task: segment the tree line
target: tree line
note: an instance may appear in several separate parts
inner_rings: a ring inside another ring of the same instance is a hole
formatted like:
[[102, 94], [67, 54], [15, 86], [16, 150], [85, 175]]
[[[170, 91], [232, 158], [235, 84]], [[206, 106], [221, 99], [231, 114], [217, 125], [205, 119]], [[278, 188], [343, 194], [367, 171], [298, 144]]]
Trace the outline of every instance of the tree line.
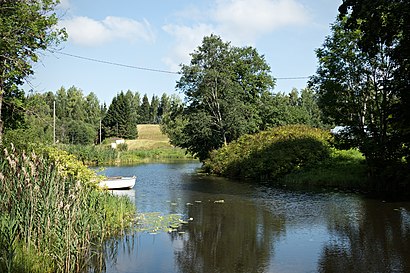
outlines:
[[140, 92], [133, 92], [129, 90], [125, 92], [121, 91], [113, 98], [111, 104], [107, 107], [106, 103], [101, 103], [95, 93], [91, 92], [86, 96], [80, 88], [73, 86], [67, 89], [62, 87], [54, 93], [50, 91], [45, 93], [30, 93], [26, 96], [23, 91], [17, 89], [12, 96], [8, 95], [3, 110], [6, 132], [4, 141], [24, 144], [28, 142], [50, 144], [56, 142], [67, 144], [95, 144], [106, 138], [115, 137], [130, 139], [134, 139], [138, 137], [137, 124], [158, 124], [169, 110], [172, 101], [177, 99], [173, 96], [168, 96], [165, 92], [160, 98], [154, 94], [150, 101], [145, 93], [141, 100]]

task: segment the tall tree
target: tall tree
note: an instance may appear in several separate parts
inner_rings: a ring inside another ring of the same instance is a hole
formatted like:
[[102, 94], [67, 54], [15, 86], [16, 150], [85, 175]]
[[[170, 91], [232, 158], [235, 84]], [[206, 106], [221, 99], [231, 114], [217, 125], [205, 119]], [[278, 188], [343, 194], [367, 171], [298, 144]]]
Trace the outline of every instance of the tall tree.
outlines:
[[113, 98], [112, 102], [108, 109], [107, 113], [102, 122], [104, 129], [104, 138], [114, 136], [129, 139], [135, 139], [137, 136], [137, 124], [133, 119], [130, 107], [130, 101], [126, 99], [126, 97], [122, 91], [117, 96]]
[[78, 121], [84, 121], [86, 118], [86, 109], [84, 97], [83, 92], [82, 90], [74, 86], [71, 86], [67, 91], [67, 103], [66, 108], [67, 114], [67, 118]]
[[131, 117], [129, 118], [131, 119], [133, 123], [137, 124], [138, 123], [139, 115], [140, 97], [139, 93], [137, 92], [134, 93], [130, 90], [128, 90], [125, 95], [125, 97], [128, 102], [130, 106]]
[[169, 96], [165, 93], [162, 94], [158, 110], [158, 115], [159, 121], [157, 122], [161, 123], [161, 121], [166, 114], [170, 111], [171, 107], [171, 101]]
[[160, 101], [158, 97], [159, 96], [153, 95], [151, 100], [150, 107], [150, 123], [153, 124], [157, 124], [159, 119], [158, 118], [158, 113], [160, 102]]
[[91, 124], [94, 128], [98, 128], [100, 120], [102, 119], [102, 115], [100, 105], [98, 98], [95, 93], [91, 92], [85, 97], [85, 101], [84, 102], [83, 101], [85, 114], [86, 116], [84, 121], [89, 124]]
[[2, 108], [3, 98], [6, 92], [10, 92], [11, 85], [19, 85], [29, 75], [33, 74], [32, 63], [38, 61], [38, 54], [39, 50], [44, 50], [59, 43], [66, 38], [65, 32], [57, 28], [57, 17], [54, 11], [56, 5], [58, 1], [48, 0], [34, 0], [30, 1], [22, 0], [1, 0], [0, 13], [0, 34], [1, 38], [0, 51], [0, 145], [2, 144], [4, 124], [2, 117]]
[[262, 122], [259, 114], [258, 105], [263, 94], [270, 91], [274, 85], [274, 79], [269, 75], [270, 69], [263, 56], [260, 56], [254, 48], [248, 47], [241, 48], [232, 46], [217, 36], [212, 35], [204, 38], [201, 46], [193, 53], [190, 65], [183, 65], [181, 71], [182, 76], [177, 83], [177, 88], [185, 94], [187, 101], [185, 112], [188, 122], [185, 127], [186, 142], [181, 145], [197, 156], [202, 160], [206, 158], [211, 150], [222, 146], [244, 134], [258, 131]]
[[[340, 17], [349, 16], [344, 28], [350, 31], [359, 31], [363, 34], [358, 42], [359, 49], [373, 58], [378, 58], [383, 57], [390, 61], [390, 66], [394, 69], [389, 77], [378, 76], [377, 84], [388, 90], [398, 98], [394, 104], [393, 111], [385, 113], [391, 116], [386, 125], [393, 127], [398, 139], [398, 146], [401, 146], [399, 153], [404, 155], [407, 159], [408, 164], [410, 165], [410, 110], [410, 68], [410, 2], [401, 0], [379, 0], [375, 1], [367, 0], [344, 0], [342, 5], [339, 7]], [[384, 54], [380, 55], [381, 50]]]
[[139, 123], [146, 124], [150, 123], [150, 103], [147, 94], [144, 94], [142, 101], [142, 103], [139, 109], [139, 119], [140, 117]]
[[400, 104], [400, 100], [392, 82], [398, 67], [396, 62], [392, 58], [390, 53], [393, 49], [393, 45], [387, 44], [380, 40], [377, 46], [377, 51], [372, 52], [362, 50], [359, 45], [363, 42], [364, 34], [360, 29], [348, 29], [349, 16], [338, 19], [332, 28], [332, 35], [326, 38], [323, 47], [316, 51], [320, 64], [316, 75], [312, 80], [319, 96], [319, 101], [325, 116], [330, 117], [335, 124], [346, 126], [347, 136], [346, 141], [352, 141], [352, 145], [358, 146], [365, 156], [370, 165], [374, 167], [382, 166], [388, 162], [400, 160], [402, 156], [403, 143], [392, 126], [395, 113], [395, 107]]

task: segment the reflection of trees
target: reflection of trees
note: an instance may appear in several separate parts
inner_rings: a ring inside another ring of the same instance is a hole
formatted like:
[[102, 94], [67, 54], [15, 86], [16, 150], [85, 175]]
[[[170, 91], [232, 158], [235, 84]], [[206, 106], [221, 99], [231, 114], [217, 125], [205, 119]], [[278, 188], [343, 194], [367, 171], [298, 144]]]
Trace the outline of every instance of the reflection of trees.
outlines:
[[343, 213], [329, 217], [329, 228], [334, 237], [324, 248], [322, 254], [319, 265], [322, 272], [410, 272], [410, 215], [408, 211], [404, 209], [393, 209], [398, 205], [390, 204], [386, 204], [382, 205], [374, 201], [364, 201], [358, 212], [360, 217], [352, 217], [352, 212], [346, 211]]
[[196, 215], [195, 220], [188, 226], [186, 239], [184, 239], [182, 248], [175, 253], [176, 257], [176, 261], [181, 271], [186, 273], [191, 272], [264, 272], [269, 265], [270, 256], [272, 252], [272, 241], [281, 234], [284, 228], [284, 218], [273, 214], [262, 207], [258, 207], [254, 203], [246, 202], [236, 202], [233, 204], [228, 202], [222, 204], [206, 203], [192, 207], [189, 215]]

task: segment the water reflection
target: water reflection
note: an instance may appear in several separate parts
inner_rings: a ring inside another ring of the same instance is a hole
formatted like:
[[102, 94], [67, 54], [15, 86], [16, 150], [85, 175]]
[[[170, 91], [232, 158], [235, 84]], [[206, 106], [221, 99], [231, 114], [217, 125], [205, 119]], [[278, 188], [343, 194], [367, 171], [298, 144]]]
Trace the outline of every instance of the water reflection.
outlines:
[[409, 211], [401, 205], [407, 205], [397, 203], [387, 204], [372, 200], [362, 200], [359, 207], [352, 211], [346, 210], [349, 208], [344, 208], [345, 212], [336, 216], [328, 217], [328, 227], [329, 231], [332, 235], [332, 239], [324, 246], [322, 256], [319, 261], [321, 272], [410, 272], [410, 234]]
[[193, 206], [190, 210], [189, 215], [196, 215], [194, 222], [190, 224], [187, 230], [187, 235], [180, 250], [175, 251], [175, 256], [176, 262], [181, 271], [186, 273], [197, 272], [265, 272], [268, 267], [274, 245], [273, 242], [284, 232], [285, 220], [283, 217], [274, 215], [262, 207], [258, 207], [252, 202], [235, 202], [231, 199], [221, 203], [208, 202], [201, 205]]
[[127, 272], [170, 272], [180, 273], [205, 272], [410, 272], [410, 203], [387, 203], [363, 198], [357, 195], [325, 192], [321, 193], [286, 191], [267, 186], [228, 180], [195, 174], [198, 164], [149, 164], [144, 165], [108, 168], [109, 175], [138, 175], [137, 183], [134, 189], [136, 207], [139, 212], [179, 213], [182, 217], [195, 219], [178, 232], [154, 234], [136, 233], [131, 236], [110, 241], [107, 245], [110, 250], [106, 263], [106, 273]]

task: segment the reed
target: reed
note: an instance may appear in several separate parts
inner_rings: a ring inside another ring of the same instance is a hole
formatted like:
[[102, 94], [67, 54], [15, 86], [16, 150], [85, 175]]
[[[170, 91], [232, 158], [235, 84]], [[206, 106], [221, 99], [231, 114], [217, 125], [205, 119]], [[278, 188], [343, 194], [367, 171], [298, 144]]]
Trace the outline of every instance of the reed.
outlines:
[[[10, 152], [4, 148], [4, 156], [0, 156], [0, 234], [0, 272], [88, 272], [90, 268], [97, 266], [92, 261], [101, 260], [103, 244], [108, 237], [124, 231], [132, 222], [132, 218], [135, 213], [135, 206], [128, 199], [115, 197], [105, 192], [98, 190], [94, 183], [80, 171], [72, 166], [72, 158], [65, 155], [71, 161], [56, 159], [51, 152], [44, 156], [39, 156], [35, 154], [18, 153], [12, 148]], [[103, 262], [98, 264], [103, 267]]]

